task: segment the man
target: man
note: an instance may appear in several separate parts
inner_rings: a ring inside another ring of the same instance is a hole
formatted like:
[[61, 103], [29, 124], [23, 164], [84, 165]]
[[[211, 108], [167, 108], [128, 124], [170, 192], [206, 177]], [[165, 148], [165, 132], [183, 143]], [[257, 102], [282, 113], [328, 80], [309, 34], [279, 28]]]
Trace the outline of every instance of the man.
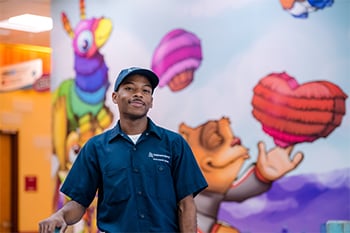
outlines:
[[97, 193], [98, 193], [97, 224], [100, 231], [111, 232], [197, 232], [196, 215], [196, 209], [193, 198], [201, 191], [206, 188], [207, 184], [198, 166], [190, 148], [181, 135], [158, 126], [146, 115], [153, 104], [153, 92], [158, 84], [159, 80], [155, 73], [146, 69], [134, 67], [121, 71], [116, 80], [112, 97], [113, 103], [118, 105], [120, 119], [114, 128], [91, 138], [81, 150], [60, 190], [71, 199], [60, 210], [38, 224], [40, 233], [52, 232], [59, 227], [63, 233], [68, 225], [72, 225], [80, 220]]

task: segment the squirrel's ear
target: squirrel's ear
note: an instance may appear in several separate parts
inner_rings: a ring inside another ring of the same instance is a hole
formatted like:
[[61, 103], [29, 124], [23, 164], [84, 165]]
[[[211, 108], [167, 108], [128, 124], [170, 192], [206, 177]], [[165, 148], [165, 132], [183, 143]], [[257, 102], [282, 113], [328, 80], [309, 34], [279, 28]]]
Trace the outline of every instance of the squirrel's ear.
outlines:
[[191, 130], [191, 128], [184, 123], [181, 123], [179, 126], [179, 132], [187, 141], [189, 133]]

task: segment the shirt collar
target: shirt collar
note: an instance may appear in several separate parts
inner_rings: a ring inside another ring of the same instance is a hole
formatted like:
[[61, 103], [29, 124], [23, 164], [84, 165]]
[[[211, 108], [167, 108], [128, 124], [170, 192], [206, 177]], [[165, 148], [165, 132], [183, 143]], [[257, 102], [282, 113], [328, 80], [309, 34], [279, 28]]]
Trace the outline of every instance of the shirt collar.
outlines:
[[[147, 116], [148, 121], [148, 125], [146, 130], [145, 133], [148, 134], [153, 134], [159, 138], [160, 140], [161, 136], [161, 132], [159, 127], [148, 117]], [[118, 121], [114, 128], [113, 128], [109, 131], [108, 140], [109, 142], [120, 135], [121, 136], [125, 134], [120, 127], [120, 120], [118, 120]]]

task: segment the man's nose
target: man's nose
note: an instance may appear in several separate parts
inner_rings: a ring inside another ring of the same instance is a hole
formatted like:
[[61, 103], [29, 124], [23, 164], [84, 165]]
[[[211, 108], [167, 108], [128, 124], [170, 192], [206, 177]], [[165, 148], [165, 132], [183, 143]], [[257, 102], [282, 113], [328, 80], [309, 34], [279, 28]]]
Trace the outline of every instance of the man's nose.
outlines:
[[142, 90], [136, 89], [135, 90], [133, 94], [134, 96], [143, 97], [143, 93]]

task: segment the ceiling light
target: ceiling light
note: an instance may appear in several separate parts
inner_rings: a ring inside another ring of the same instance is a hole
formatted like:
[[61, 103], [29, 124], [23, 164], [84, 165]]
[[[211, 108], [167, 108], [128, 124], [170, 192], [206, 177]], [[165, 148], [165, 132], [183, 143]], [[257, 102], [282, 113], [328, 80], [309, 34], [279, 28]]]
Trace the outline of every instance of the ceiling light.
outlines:
[[46, 17], [37, 15], [29, 14], [22, 14], [24, 15], [13, 16], [15, 17], [10, 17], [8, 20], [0, 21], [0, 28], [5, 28], [13, 30], [17, 30], [30, 32], [39, 33], [37, 32], [49, 31], [52, 29], [53, 25], [52, 20], [50, 17]]

